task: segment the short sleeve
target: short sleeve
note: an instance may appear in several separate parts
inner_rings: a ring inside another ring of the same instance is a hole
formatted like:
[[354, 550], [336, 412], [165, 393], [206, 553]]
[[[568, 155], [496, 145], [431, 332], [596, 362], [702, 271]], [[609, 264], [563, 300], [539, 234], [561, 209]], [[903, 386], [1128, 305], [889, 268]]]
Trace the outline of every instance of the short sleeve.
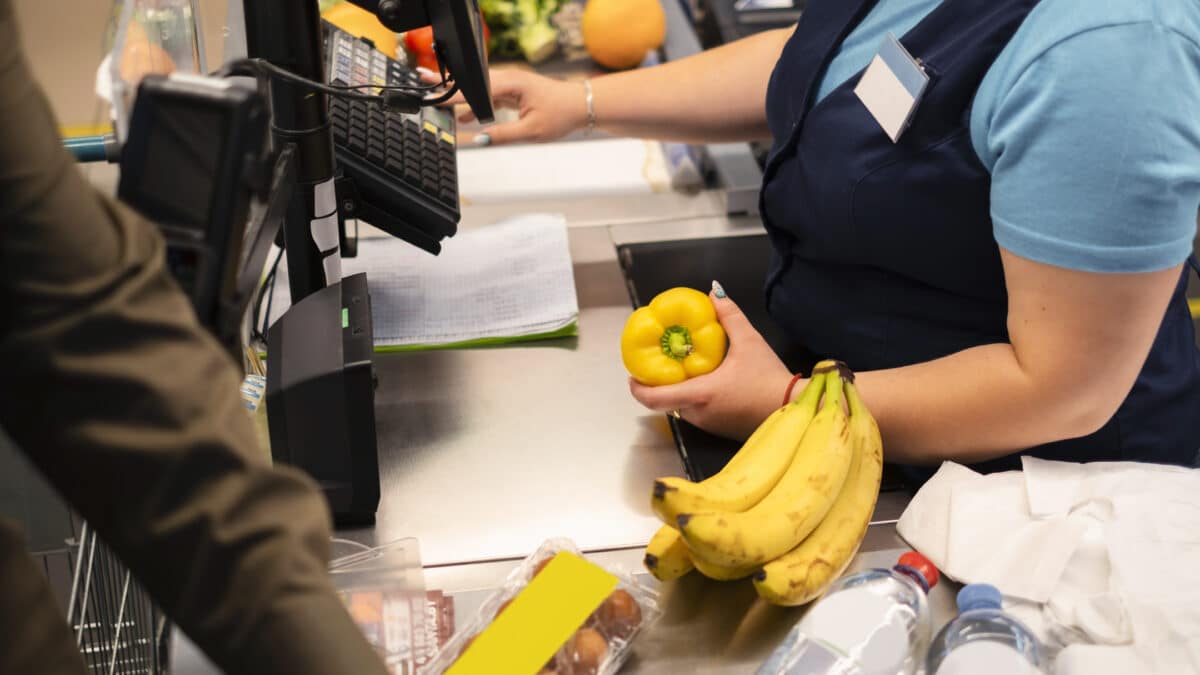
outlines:
[[985, 79], [972, 112], [971, 129], [976, 152], [992, 174], [991, 211], [997, 244], [1023, 257], [1064, 268], [1110, 273], [1155, 271], [1177, 265], [1191, 253], [1200, 205], [1200, 50], [1190, 37], [1153, 21], [1093, 27], [1054, 43], [1035, 54], [1015, 57], [1011, 63], [1021, 66]]

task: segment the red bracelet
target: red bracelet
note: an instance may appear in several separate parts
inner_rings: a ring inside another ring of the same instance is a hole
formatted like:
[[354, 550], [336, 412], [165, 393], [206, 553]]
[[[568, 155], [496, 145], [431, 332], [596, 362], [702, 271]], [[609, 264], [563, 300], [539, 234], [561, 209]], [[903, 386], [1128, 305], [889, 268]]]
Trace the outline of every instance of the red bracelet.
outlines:
[[803, 373], [796, 373], [791, 379], [786, 389], [782, 405], [787, 405], [791, 400], [793, 389], [796, 383], [803, 378]]

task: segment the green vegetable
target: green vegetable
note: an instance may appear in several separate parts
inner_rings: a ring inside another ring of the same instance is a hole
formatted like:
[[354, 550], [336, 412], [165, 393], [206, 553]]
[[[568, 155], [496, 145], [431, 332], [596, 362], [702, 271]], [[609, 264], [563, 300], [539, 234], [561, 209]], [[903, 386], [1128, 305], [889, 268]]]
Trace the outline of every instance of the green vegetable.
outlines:
[[559, 8], [565, 0], [480, 0], [481, 13], [491, 32], [489, 48], [493, 55], [503, 57], [521, 57], [532, 63], [537, 63], [551, 56], [557, 48], [557, 30], [550, 22], [551, 17]]

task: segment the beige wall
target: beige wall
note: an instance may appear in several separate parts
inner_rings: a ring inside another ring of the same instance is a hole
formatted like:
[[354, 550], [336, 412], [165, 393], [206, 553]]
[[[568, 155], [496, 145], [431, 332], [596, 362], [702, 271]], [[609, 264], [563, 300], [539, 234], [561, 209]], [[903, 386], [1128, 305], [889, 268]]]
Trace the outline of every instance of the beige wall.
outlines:
[[[108, 21], [113, 12], [113, 3], [109, 0], [13, 0], [22, 33], [22, 42], [37, 78], [49, 97], [60, 125], [66, 127], [86, 126], [108, 122], [108, 113], [93, 92], [96, 69], [103, 57]], [[221, 53], [222, 28], [227, 11], [227, 0], [201, 0], [199, 5], [210, 68], [218, 66]]]

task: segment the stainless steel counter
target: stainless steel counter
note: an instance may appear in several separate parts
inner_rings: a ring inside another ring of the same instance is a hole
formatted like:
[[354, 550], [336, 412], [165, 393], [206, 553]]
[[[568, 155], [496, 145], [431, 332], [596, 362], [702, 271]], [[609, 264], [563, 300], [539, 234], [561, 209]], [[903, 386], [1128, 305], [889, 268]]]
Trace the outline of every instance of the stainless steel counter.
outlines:
[[[462, 229], [469, 230], [520, 212], [550, 211], [566, 214], [580, 310], [578, 337], [478, 349], [381, 354], [376, 358], [380, 385], [375, 398], [382, 494], [376, 527], [339, 532], [340, 536], [371, 544], [416, 536], [425, 566], [426, 587], [454, 594], [460, 625], [519, 562], [549, 537], [569, 537], [592, 559], [608, 567], [641, 574], [642, 547], [659, 525], [648, 508], [653, 478], [684, 473], [664, 416], [644, 410], [630, 397], [619, 354], [619, 334], [631, 307], [614, 246], [619, 243], [759, 233], [761, 226], [753, 219], [726, 218], [719, 194], [644, 196], [633, 202], [545, 202], [506, 207], [466, 207]], [[694, 574], [662, 588], [665, 616], [638, 640], [635, 656], [623, 673], [751, 673], [798, 618], [800, 610], [782, 610], [757, 602], [750, 583], [718, 584]], [[895, 534], [894, 523], [908, 502], [905, 493], [883, 493], [854, 568], [892, 565], [904, 544]], [[175, 673], [212, 673], [184, 640], [175, 658]], [[930, 601], [940, 623], [953, 613], [951, 592], [935, 589]]]
[[344, 533], [350, 537], [379, 542], [405, 537], [417, 537], [425, 564], [434, 566], [524, 557], [548, 537], [568, 536], [587, 552], [643, 545], [658, 526], [649, 509], [649, 493], [653, 478], [684, 473], [664, 416], [646, 411], [630, 397], [619, 353], [619, 335], [631, 307], [613, 244], [638, 239], [695, 237], [759, 232], [757, 223], [719, 217], [720, 198], [712, 193], [686, 194], [643, 195], [634, 203], [600, 199], [584, 204], [552, 201], [465, 209], [463, 227], [466, 231], [520, 212], [551, 211], [566, 214], [580, 311], [578, 336], [496, 348], [377, 354], [376, 412], [382, 495], [375, 528]]
[[[520, 561], [549, 537], [571, 538], [590, 558], [610, 568], [642, 574], [642, 547], [659, 525], [649, 510], [649, 490], [654, 477], [684, 473], [664, 416], [645, 411], [630, 397], [619, 355], [619, 333], [631, 308], [616, 253], [615, 244], [762, 232], [756, 219], [731, 219], [721, 214], [719, 195], [693, 195], [653, 195], [631, 203], [521, 203], [519, 211], [552, 211], [566, 214], [580, 308], [579, 337], [497, 348], [380, 355], [377, 412], [383, 495], [375, 529], [342, 533], [364, 541], [381, 542], [400, 537], [418, 537], [429, 588], [454, 594], [460, 626]], [[694, 574], [662, 587], [665, 616], [638, 640], [635, 655], [624, 673], [752, 673], [803, 611], [772, 608], [757, 600], [750, 583], [720, 584]], [[906, 493], [882, 493], [871, 528], [852, 569], [892, 565], [904, 546], [893, 525], [908, 502]], [[476, 208], [464, 212], [464, 229], [483, 226], [516, 212], [513, 207]], [[953, 614], [953, 591], [935, 588], [929, 599], [939, 626]]]
[[580, 308], [579, 336], [516, 347], [381, 355], [376, 364], [380, 383], [376, 396], [382, 496], [374, 535], [377, 541], [416, 536], [424, 563], [434, 565], [524, 557], [549, 536], [570, 536], [587, 550], [624, 547], [646, 542], [657, 526], [649, 508], [649, 489], [654, 476], [681, 475], [681, 467], [664, 416], [645, 412], [629, 396], [618, 352], [619, 331], [628, 311], [618, 307]]

